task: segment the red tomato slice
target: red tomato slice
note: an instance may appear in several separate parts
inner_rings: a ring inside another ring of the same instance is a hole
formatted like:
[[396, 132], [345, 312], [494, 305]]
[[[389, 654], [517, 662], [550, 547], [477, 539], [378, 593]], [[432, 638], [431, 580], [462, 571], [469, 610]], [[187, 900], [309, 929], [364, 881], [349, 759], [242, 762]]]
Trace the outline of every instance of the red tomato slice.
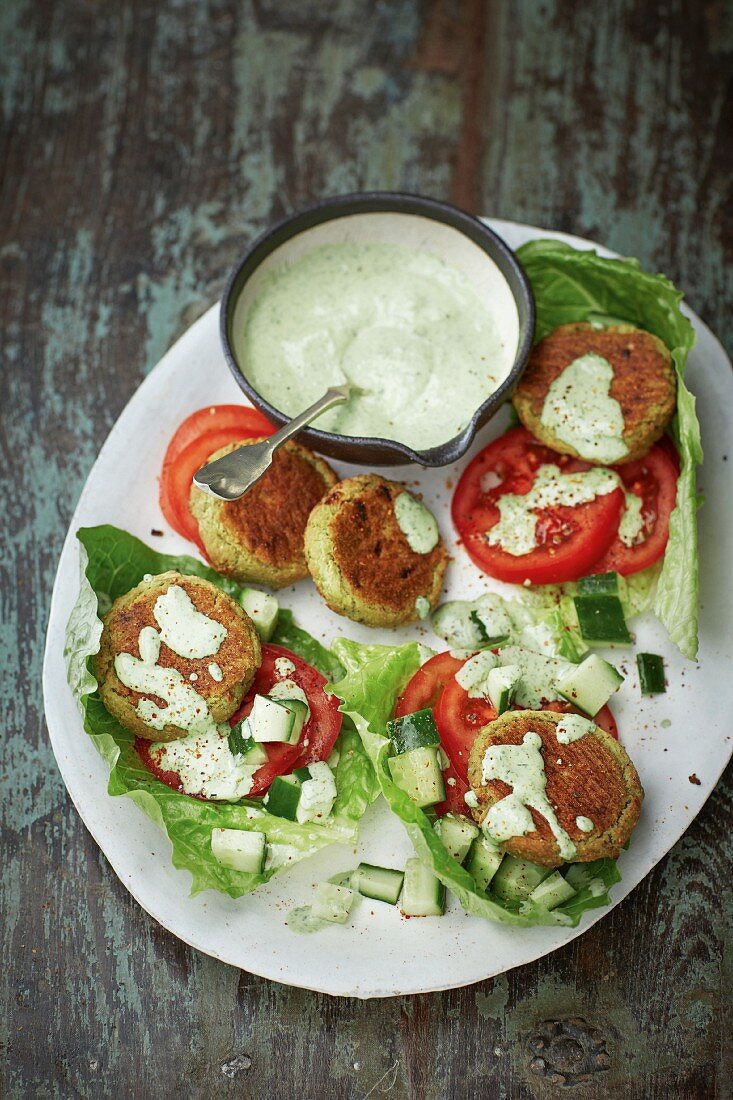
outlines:
[[[338, 699], [325, 693], [323, 689], [327, 681], [315, 668], [290, 651], [280, 646], [265, 644], [262, 650], [262, 663], [257, 673], [252, 687], [237, 713], [229, 722], [233, 726], [251, 711], [255, 694], [266, 694], [279, 678], [275, 671], [275, 658], [284, 656], [296, 666], [290, 676], [305, 692], [311, 711], [310, 718], [303, 728], [298, 744], [293, 746], [273, 743], [265, 746], [269, 762], [261, 766], [253, 776], [254, 783], [248, 797], [264, 794], [276, 775], [285, 774], [314, 761], [327, 759], [339, 734], [342, 722]], [[177, 773], [159, 768], [150, 755], [151, 742], [137, 738], [135, 748], [144, 765], [160, 780], [177, 791], [183, 790]]]
[[488, 700], [471, 698], [454, 677], [446, 685], [441, 694], [435, 712], [435, 717], [442, 744], [458, 776], [468, 789], [467, 772], [470, 753], [479, 730], [497, 717], [497, 712]]
[[452, 657], [448, 651], [436, 655], [423, 664], [413, 676], [398, 699], [394, 712], [396, 718], [429, 707], [434, 707], [443, 688], [463, 664], [464, 660]]
[[197, 524], [190, 511], [189, 498], [193, 476], [212, 453], [225, 446], [251, 438], [257, 438], [262, 432], [232, 427], [225, 427], [202, 434], [190, 442], [171, 459], [166, 454], [160, 479], [160, 506], [167, 521], [173, 529], [201, 547]]
[[453, 522], [470, 557], [479, 568], [498, 579], [512, 583], [522, 583], [527, 580], [534, 584], [558, 583], [578, 579], [604, 554], [615, 538], [624, 502], [622, 489], [597, 496], [593, 501], [573, 506], [559, 506], [538, 511], [536, 533], [539, 546], [526, 555], [514, 555], [487, 543], [485, 535], [500, 519], [498, 500], [506, 493], [525, 495], [531, 488], [540, 465], [553, 463], [567, 473], [587, 471], [591, 465], [558, 453], [542, 445], [525, 428], [514, 428], [484, 448], [465, 469], [457, 485], [452, 504]]
[[268, 761], [254, 773], [250, 797], [264, 794], [276, 776], [289, 773], [312, 762], [325, 760], [332, 750], [341, 728], [342, 716], [339, 710], [339, 699], [325, 693], [326, 678], [315, 668], [290, 651], [277, 645], [265, 644], [262, 648], [262, 662], [251, 689], [239, 710], [229, 721], [232, 726], [250, 713], [256, 694], [267, 694], [279, 677], [275, 671], [275, 658], [285, 657], [295, 665], [295, 671], [288, 676], [305, 691], [310, 709], [310, 716], [302, 731], [298, 744], [293, 746], [273, 743], [265, 745]]
[[208, 406], [193, 413], [180, 424], [170, 441], [165, 456], [166, 461], [171, 461], [190, 444], [203, 435], [230, 429], [235, 433], [232, 438], [236, 438], [241, 430], [243, 439], [255, 435], [270, 435], [274, 430], [273, 426], [267, 418], [257, 410], [247, 406], [227, 404]]
[[662, 557], [665, 551], [669, 534], [669, 518], [675, 506], [679, 466], [672, 443], [668, 441], [664, 444], [656, 444], [644, 458], [614, 468], [621, 478], [627, 490], [642, 499], [643, 540], [632, 546], [627, 546], [617, 537], [603, 556], [593, 567], [592, 572], [599, 573], [614, 571], [623, 575], [633, 574], [651, 565]]

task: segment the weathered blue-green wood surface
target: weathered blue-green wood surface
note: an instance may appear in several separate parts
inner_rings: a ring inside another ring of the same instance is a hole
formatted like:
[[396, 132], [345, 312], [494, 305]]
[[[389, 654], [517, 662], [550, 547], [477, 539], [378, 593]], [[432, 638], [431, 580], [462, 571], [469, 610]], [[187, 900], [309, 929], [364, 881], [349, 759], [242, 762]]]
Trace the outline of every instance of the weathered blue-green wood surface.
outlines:
[[[44, 627], [57, 555], [75, 502], [103, 438], [147, 370], [218, 294], [241, 245], [273, 219], [321, 196], [353, 189], [402, 188], [450, 198], [472, 210], [591, 235], [673, 277], [730, 348], [732, 344], [731, 227], [733, 13], [725, 2], [520, 0], [492, 3], [389, 0], [4, 0], [0, 5], [0, 49], [3, 83], [1, 279], [4, 508], [2, 623], [2, 959], [2, 1095], [9, 1097], [415, 1097], [543, 1097], [560, 1094], [565, 1079], [577, 1098], [614, 1096], [662, 1100], [731, 1094], [730, 1034], [730, 772], [683, 840], [626, 902], [578, 941], [538, 963], [466, 990], [379, 1002], [338, 1001], [268, 983], [199, 955], [158, 927], [125, 892], [83, 827], [63, 788], [46, 738], [39, 687]], [[550, 1021], [562, 1026], [542, 1059], [536, 1042]], [[28, 496], [7, 488], [12, 471], [21, 472]]]

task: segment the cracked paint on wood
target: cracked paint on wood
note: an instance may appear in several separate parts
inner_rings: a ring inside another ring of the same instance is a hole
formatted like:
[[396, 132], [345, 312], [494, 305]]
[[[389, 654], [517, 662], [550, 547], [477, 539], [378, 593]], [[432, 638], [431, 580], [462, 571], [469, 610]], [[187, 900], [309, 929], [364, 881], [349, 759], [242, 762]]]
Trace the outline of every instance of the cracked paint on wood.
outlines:
[[377, 1002], [336, 1000], [264, 981], [197, 954], [152, 922], [119, 884], [68, 800], [46, 740], [39, 689], [44, 627], [57, 556], [74, 504], [100, 445], [130, 395], [165, 350], [220, 293], [226, 274], [244, 245], [273, 220], [320, 197], [350, 189], [400, 188], [452, 199], [472, 210], [590, 235], [672, 276], [730, 349], [733, 339], [730, 68], [733, 51], [733, 14], [729, 3], [658, 0], [646, 4], [536, 0], [241, 0], [6, 0], [0, 7], [3, 202], [0, 264], [3, 358], [0, 399], [4, 464], [29, 485], [26, 496], [5, 485], [0, 645], [3, 708], [2, 769], [0, 1093], [8, 1097], [278, 1097], [503, 1098], [557, 1096], [561, 1085], [550, 1078], [585, 1050], [603, 1056], [571, 1091], [583, 1100], [611, 1095], [648, 1100], [725, 1095], [730, 1086], [730, 906], [725, 903], [733, 819], [730, 771], [684, 839], [626, 901], [585, 936], [544, 960], [464, 990]]

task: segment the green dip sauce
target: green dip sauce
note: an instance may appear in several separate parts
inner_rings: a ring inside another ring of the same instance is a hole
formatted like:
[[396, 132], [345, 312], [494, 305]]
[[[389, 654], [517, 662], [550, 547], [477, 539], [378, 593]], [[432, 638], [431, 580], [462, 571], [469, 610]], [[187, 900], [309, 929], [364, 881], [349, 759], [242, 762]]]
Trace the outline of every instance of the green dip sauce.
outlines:
[[265, 273], [246, 316], [238, 350], [250, 383], [276, 408], [291, 417], [313, 403], [331, 385], [350, 381], [358, 390], [345, 405], [322, 414], [315, 426], [338, 434], [389, 438], [421, 450], [441, 444], [458, 434], [476, 410], [510, 373], [518, 342], [518, 318], [511, 294], [499, 294], [497, 301], [481, 299], [467, 276], [435, 255], [388, 243], [346, 243], [321, 245], [289, 265]]

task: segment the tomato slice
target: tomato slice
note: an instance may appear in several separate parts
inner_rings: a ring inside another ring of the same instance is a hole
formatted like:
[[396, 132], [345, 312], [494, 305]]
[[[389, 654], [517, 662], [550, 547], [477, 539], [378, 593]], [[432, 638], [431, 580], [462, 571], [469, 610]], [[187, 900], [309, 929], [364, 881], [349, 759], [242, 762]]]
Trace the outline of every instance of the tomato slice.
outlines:
[[642, 499], [643, 539], [635, 545], [627, 546], [617, 536], [603, 557], [593, 567], [592, 572], [599, 573], [614, 571], [623, 575], [633, 574], [653, 564], [664, 554], [669, 536], [669, 519], [676, 502], [677, 483], [679, 474], [679, 465], [672, 442], [668, 441], [663, 444], [656, 444], [644, 458], [614, 468], [623, 481], [626, 490]]
[[398, 699], [395, 708], [395, 718], [430, 707], [434, 707], [443, 688], [465, 662], [461, 659], [452, 657], [447, 651], [435, 655], [419, 668], [413, 676]]
[[342, 716], [339, 710], [339, 700], [334, 696], [326, 694], [324, 690], [327, 680], [318, 670], [284, 647], [266, 643], [262, 648], [262, 662], [249, 693], [238, 711], [229, 721], [232, 726], [250, 713], [256, 694], [266, 694], [280, 678], [275, 671], [275, 659], [285, 657], [295, 665], [295, 671], [288, 676], [305, 691], [310, 709], [310, 716], [303, 728], [298, 744], [293, 746], [273, 743], [264, 745], [269, 760], [254, 773], [250, 797], [264, 794], [276, 776], [289, 773], [312, 762], [325, 760], [332, 750], [341, 728]]
[[[290, 676], [305, 692], [311, 712], [308, 722], [304, 725], [298, 744], [292, 746], [275, 743], [264, 745], [269, 760], [253, 774], [253, 785], [247, 797], [263, 795], [277, 775], [285, 774], [314, 761], [326, 759], [332, 750], [341, 728], [342, 716], [338, 709], [339, 701], [335, 696], [326, 695], [323, 689], [327, 681], [318, 670], [284, 647], [268, 644], [262, 646], [262, 663], [257, 673], [252, 687], [238, 711], [230, 720], [231, 727], [251, 712], [255, 694], [266, 694], [280, 677], [275, 672], [275, 659], [284, 656], [296, 666]], [[158, 767], [150, 754], [151, 742], [136, 738], [135, 748], [144, 765], [160, 780], [175, 790], [184, 792], [178, 774]]]
[[275, 430], [270, 427], [267, 432], [252, 428], [247, 429], [240, 426], [226, 426], [215, 428], [190, 440], [184, 447], [179, 449], [176, 440], [178, 432], [173, 438], [164, 459], [160, 480], [160, 507], [167, 521], [172, 528], [189, 540], [194, 542], [202, 549], [197, 524], [190, 512], [189, 497], [193, 476], [212, 453], [227, 445], [268, 434]]
[[435, 717], [442, 744], [457, 774], [468, 789], [467, 772], [469, 757], [476, 737], [480, 729], [497, 718], [497, 712], [488, 700], [481, 698], [470, 698], [467, 692], [454, 677], [448, 681], [441, 694], [435, 712]]
[[166, 460], [171, 461], [190, 444], [203, 435], [216, 431], [233, 430], [233, 438], [237, 438], [241, 430], [243, 439], [255, 435], [270, 435], [274, 429], [269, 420], [257, 410], [248, 406], [225, 404], [208, 406], [194, 412], [181, 423], [171, 439], [166, 452]]
[[498, 502], [504, 494], [526, 495], [532, 487], [539, 466], [554, 463], [566, 474], [591, 470], [589, 464], [555, 452], [540, 443], [524, 428], [514, 428], [490, 444], [474, 458], [461, 475], [452, 502], [453, 522], [470, 557], [481, 570], [498, 579], [512, 583], [528, 581], [533, 584], [560, 583], [580, 578], [600, 559], [615, 539], [624, 501], [622, 488], [600, 495], [591, 501], [573, 506], [560, 505], [538, 511], [536, 529], [537, 547], [527, 554], [514, 555], [486, 541], [486, 535], [500, 519]]

